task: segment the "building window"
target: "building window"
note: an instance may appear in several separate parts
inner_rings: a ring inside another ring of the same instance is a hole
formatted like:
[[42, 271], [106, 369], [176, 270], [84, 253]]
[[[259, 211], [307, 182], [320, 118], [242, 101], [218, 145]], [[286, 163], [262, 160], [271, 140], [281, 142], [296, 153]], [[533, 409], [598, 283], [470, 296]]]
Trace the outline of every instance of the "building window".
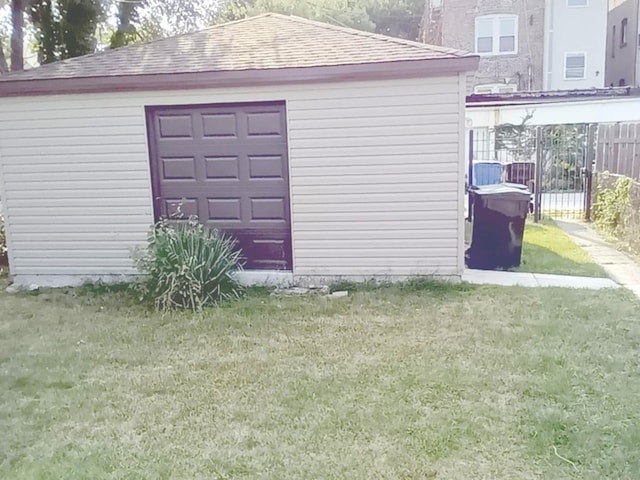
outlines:
[[612, 28], [612, 32], [611, 49], [611, 58], [615, 58], [616, 42], [616, 28], [615, 24]]
[[586, 53], [567, 53], [565, 56], [565, 80], [578, 80], [586, 78]]
[[568, 7], [587, 7], [588, 5], [588, 0], [567, 0], [567, 3]]
[[490, 16], [476, 17], [475, 41], [476, 53], [483, 55], [492, 55], [513, 54], [517, 53], [517, 41], [518, 17], [514, 15], [494, 15]]
[[620, 47], [626, 47], [627, 45], [628, 20], [627, 18], [624, 18], [621, 23], [620, 42]]
[[485, 84], [479, 85], [474, 88], [474, 94], [504, 94], [513, 93], [517, 92], [517, 84], [512, 84], [497, 83], [493, 84]]

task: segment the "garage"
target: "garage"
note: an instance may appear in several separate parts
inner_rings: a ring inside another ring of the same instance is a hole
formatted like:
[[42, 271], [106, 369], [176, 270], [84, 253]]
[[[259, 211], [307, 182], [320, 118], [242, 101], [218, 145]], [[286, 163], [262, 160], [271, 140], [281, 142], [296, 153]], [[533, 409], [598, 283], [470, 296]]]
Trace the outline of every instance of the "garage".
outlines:
[[195, 216], [209, 227], [218, 229], [236, 238], [244, 254], [247, 269], [274, 270], [291, 270], [291, 234], [285, 109], [283, 103], [257, 103], [202, 106], [156, 107], [147, 108], [151, 170], [153, 181], [154, 208], [155, 218], [185, 219]]
[[116, 281], [136, 275], [134, 253], [145, 246], [151, 227], [161, 217], [183, 222], [191, 216], [236, 238], [247, 261], [240, 278], [247, 283], [315, 284], [346, 280], [400, 280], [416, 276], [460, 280], [464, 267], [464, 119], [467, 78], [477, 66], [478, 56], [439, 46], [433, 46], [283, 15], [266, 14], [175, 37], [71, 59], [0, 77], [0, 192], [6, 224], [10, 273], [16, 285], [65, 286], [89, 281]]

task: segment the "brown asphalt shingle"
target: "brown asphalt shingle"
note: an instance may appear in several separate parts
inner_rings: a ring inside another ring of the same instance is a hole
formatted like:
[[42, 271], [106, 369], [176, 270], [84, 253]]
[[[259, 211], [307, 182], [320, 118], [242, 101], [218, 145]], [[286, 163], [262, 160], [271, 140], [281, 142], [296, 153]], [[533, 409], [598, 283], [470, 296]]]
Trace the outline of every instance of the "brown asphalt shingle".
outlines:
[[88, 78], [93, 77], [257, 70], [365, 64], [385, 62], [455, 58], [471, 56], [466, 52], [389, 37], [278, 14], [271, 13], [216, 26], [196, 32], [71, 59], [0, 77], [0, 82], [7, 81], [64, 78]]

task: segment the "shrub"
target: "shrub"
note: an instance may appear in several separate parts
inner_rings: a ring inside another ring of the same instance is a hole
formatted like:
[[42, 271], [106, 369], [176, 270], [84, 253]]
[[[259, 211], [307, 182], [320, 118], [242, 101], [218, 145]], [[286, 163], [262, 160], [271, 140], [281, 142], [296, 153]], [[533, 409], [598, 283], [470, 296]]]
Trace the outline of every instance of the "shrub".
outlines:
[[242, 268], [241, 254], [234, 240], [215, 230], [208, 229], [196, 221], [192, 219], [187, 222], [173, 225], [166, 221], [162, 221], [153, 226], [148, 238], [147, 249], [136, 259], [138, 268], [142, 275], [141, 286], [143, 297], [153, 302], [159, 310], [186, 309], [197, 310], [239, 297], [243, 290], [232, 274]]
[[610, 233], [615, 234], [623, 233], [626, 226], [625, 221], [629, 215], [630, 203], [631, 197], [632, 179], [627, 177], [617, 179], [612, 188], [606, 188], [599, 191], [594, 206], [594, 219], [598, 227]]
[[1, 209], [0, 211], [0, 257], [2, 257], [7, 253], [6, 238], [4, 222], [4, 218]]

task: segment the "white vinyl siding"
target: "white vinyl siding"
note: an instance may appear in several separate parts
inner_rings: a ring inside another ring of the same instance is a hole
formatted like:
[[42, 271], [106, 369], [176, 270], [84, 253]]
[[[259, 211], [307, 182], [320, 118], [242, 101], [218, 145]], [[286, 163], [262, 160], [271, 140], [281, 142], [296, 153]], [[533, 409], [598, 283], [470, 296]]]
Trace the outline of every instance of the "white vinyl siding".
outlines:
[[144, 106], [203, 104], [286, 100], [287, 113], [292, 212], [294, 274], [301, 276], [354, 276], [434, 274], [461, 275], [459, 236], [460, 176], [460, 96], [458, 76], [432, 78], [245, 88], [52, 96], [0, 99], [0, 177], [4, 185], [5, 207], [10, 236], [12, 273], [17, 276], [48, 275], [92, 276], [135, 273], [131, 257], [132, 249], [143, 244], [153, 220], [152, 198]]

